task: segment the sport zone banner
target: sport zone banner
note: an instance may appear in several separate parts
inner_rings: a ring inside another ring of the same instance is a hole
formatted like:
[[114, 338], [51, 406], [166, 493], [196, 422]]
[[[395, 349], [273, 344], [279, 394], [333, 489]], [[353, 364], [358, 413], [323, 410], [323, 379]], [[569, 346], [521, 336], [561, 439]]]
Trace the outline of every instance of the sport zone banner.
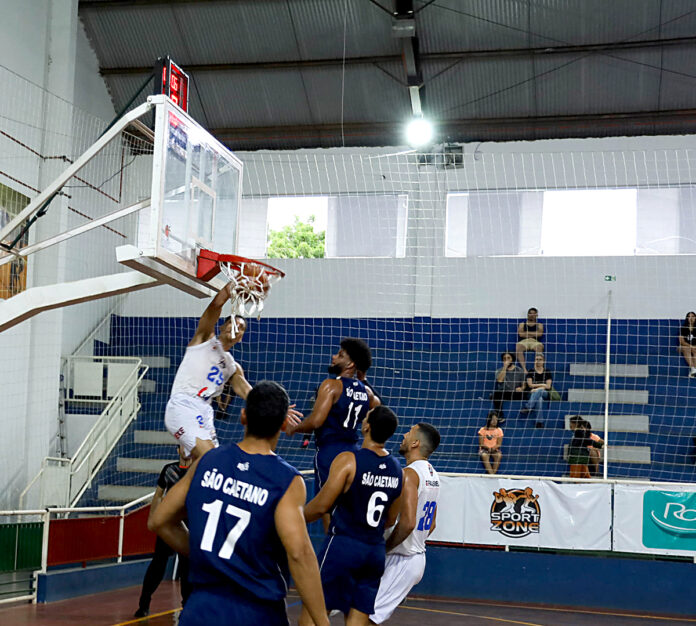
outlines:
[[615, 488], [614, 517], [614, 550], [622, 552], [638, 552], [671, 555], [696, 556], [696, 490], [671, 486], [669, 490], [646, 486], [617, 484]]
[[[519, 480], [493, 478], [441, 477], [442, 482], [436, 529], [431, 538], [436, 541], [445, 541], [489, 545], [515, 545], [565, 549], [611, 550], [611, 485], [553, 483], [549, 481]], [[450, 508], [447, 503], [453, 503], [457, 509]]]

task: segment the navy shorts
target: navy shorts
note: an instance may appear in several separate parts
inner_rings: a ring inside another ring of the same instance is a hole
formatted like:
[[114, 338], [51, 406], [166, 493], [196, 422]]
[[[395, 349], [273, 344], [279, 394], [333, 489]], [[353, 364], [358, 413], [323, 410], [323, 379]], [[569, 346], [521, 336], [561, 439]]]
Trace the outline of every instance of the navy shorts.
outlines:
[[326, 538], [318, 555], [321, 578], [327, 610], [339, 610], [347, 615], [351, 608], [369, 615], [374, 613], [374, 605], [380, 582], [385, 566], [385, 544], [368, 544], [350, 537], [339, 535], [333, 535]]
[[243, 596], [242, 591], [227, 587], [209, 587], [197, 585], [193, 589], [180, 616], [179, 626], [208, 626], [212, 624], [234, 624], [238, 625], [251, 624], [270, 626], [289, 626], [284, 600], [263, 600], [255, 598], [247, 592]]
[[360, 446], [356, 443], [339, 442], [321, 445], [317, 447], [317, 451], [314, 460], [315, 485], [314, 490], [315, 495], [319, 492], [324, 483], [327, 481], [331, 464], [340, 453], [348, 451], [354, 452], [358, 451]]

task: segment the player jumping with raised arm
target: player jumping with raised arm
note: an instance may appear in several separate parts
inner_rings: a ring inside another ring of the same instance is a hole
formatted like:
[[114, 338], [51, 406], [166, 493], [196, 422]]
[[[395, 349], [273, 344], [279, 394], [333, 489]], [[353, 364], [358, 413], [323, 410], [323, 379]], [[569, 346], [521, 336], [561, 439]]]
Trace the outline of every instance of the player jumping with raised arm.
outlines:
[[[241, 367], [228, 351], [242, 339], [247, 324], [238, 322], [236, 335], [232, 335], [232, 318], [227, 319], [220, 328], [219, 338], [215, 334], [215, 326], [221, 315], [223, 306], [231, 296], [229, 283], [218, 292], [200, 318], [196, 332], [188, 345], [183, 359], [177, 371], [165, 412], [165, 426], [184, 448], [186, 455], [197, 458], [218, 445], [214, 424], [214, 413], [211, 405], [212, 399], [221, 395], [223, 388], [228, 382], [235, 394], [245, 400], [251, 388]], [[298, 422], [301, 415], [291, 407], [288, 412], [290, 423]]]
[[425, 570], [425, 542], [435, 528], [440, 485], [439, 476], [428, 460], [440, 443], [440, 434], [431, 424], [421, 422], [412, 427], [404, 436], [399, 451], [405, 458], [408, 464], [404, 471], [404, 482], [398, 521], [386, 543], [387, 557], [373, 612], [370, 617], [371, 623], [380, 624], [389, 619], [396, 608], [421, 579]]
[[[360, 425], [368, 410], [381, 403], [373, 391], [357, 378], [358, 371], [366, 372], [371, 365], [372, 360], [370, 348], [364, 341], [354, 338], [346, 338], [341, 341], [338, 353], [332, 356], [329, 372], [333, 376], [323, 381], [318, 390], [316, 400], [311, 414], [302, 422], [285, 430], [290, 434], [295, 432], [306, 433], [315, 432], [316, 455], [314, 460], [315, 480], [315, 494], [319, 491], [327, 479], [332, 462], [341, 452], [358, 450], [358, 446]], [[328, 527], [329, 515], [323, 519], [325, 531]]]
[[[397, 416], [384, 405], [370, 410], [360, 426], [364, 439], [360, 449], [339, 454], [332, 463], [327, 481], [317, 495], [305, 508], [305, 520], [312, 522], [335, 507], [328, 534], [318, 556], [327, 610], [340, 610], [346, 617], [346, 624], [356, 626], [368, 624], [369, 615], [374, 612], [375, 600], [384, 569], [385, 557], [384, 528], [395, 523], [400, 507], [400, 496], [402, 489], [402, 470], [399, 462], [384, 449], [385, 442], [393, 435], [398, 424]], [[304, 605], [299, 622], [300, 626], [309, 626], [313, 621]]]

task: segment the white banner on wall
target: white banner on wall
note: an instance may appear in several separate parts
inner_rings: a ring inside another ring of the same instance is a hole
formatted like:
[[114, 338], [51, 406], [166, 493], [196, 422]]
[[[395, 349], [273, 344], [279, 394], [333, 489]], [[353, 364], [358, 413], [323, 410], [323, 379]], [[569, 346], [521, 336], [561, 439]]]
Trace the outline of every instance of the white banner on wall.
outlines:
[[524, 481], [495, 478], [443, 477], [437, 516], [437, 527], [431, 538], [437, 541], [447, 541], [489, 545], [514, 545], [564, 549], [611, 550], [611, 485], [555, 483], [548, 481]]
[[637, 552], [672, 555], [696, 556], [696, 492], [693, 488], [672, 486], [667, 490], [649, 486], [616, 484], [614, 506], [614, 550], [624, 552]]

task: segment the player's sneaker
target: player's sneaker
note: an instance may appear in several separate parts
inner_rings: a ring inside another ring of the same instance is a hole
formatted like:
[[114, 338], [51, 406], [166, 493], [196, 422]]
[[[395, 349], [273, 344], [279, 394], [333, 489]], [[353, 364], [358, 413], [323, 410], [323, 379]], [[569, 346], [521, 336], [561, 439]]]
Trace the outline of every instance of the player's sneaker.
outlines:
[[141, 607], [139, 607], [134, 614], [134, 618], [140, 618], [147, 617], [149, 614], [149, 610]]

